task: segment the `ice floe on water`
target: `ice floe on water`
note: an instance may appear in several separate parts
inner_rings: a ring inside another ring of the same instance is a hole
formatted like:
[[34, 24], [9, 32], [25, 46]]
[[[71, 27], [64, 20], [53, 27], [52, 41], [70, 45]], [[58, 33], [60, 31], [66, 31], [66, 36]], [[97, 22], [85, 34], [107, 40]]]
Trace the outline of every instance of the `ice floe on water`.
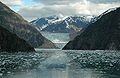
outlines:
[[17, 71], [25, 71], [33, 68], [39, 64], [40, 64], [41, 61], [48, 57], [49, 56], [45, 53], [39, 52], [41, 53], [24, 53], [21, 52], [17, 53], [0, 53], [0, 76], [4, 75], [5, 74], [11, 74]]
[[80, 52], [75, 52], [77, 53], [71, 52], [67, 52], [67, 55], [71, 58], [70, 62], [69, 62], [71, 66], [78, 68], [90, 68], [100, 70], [106, 70], [104, 71], [109, 70], [114, 72], [115, 71], [120, 71], [120, 52], [118, 51], [82, 51]]
[[120, 52], [118, 51], [103, 51], [99, 50], [95, 51], [87, 51], [78, 50], [80, 51], [60, 50], [37, 50], [37, 52], [35, 53], [4, 53], [0, 53], [0, 76], [2, 76], [8, 74], [13, 74], [17, 72], [24, 72], [26, 71], [35, 69], [36, 70], [59, 69], [59, 68], [66, 69], [68, 68], [66, 67], [70, 67], [70, 69], [79, 69], [77, 70], [84, 69], [92, 69], [97, 70], [108, 71], [116, 73], [118, 72], [119, 75], [120, 69]]

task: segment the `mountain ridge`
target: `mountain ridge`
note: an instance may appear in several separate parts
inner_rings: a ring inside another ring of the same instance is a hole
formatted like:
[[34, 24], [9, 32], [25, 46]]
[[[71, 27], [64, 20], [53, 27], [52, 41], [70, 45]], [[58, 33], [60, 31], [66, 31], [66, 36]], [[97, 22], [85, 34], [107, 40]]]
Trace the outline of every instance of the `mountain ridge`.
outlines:
[[94, 22], [93, 22], [78, 36], [73, 40], [68, 43], [67, 44], [63, 49], [81, 50], [120, 50], [120, 7], [117, 8], [117, 9], [104, 14], [102, 14], [102, 15], [99, 19]]
[[78, 31], [82, 29], [83, 27], [87, 26], [90, 20], [90, 16], [88, 21], [87, 19], [87, 15], [86, 17], [84, 16], [67, 16], [63, 17], [55, 16], [48, 16], [50, 17], [45, 17], [39, 18], [30, 22], [32, 24], [40, 31], [49, 32], [55, 32], [60, 33], [58, 32], [63, 33], [68, 33], [74, 31]]
[[[40, 48], [41, 46], [45, 48], [56, 48], [56, 46], [49, 40], [42, 36], [40, 32], [34, 28], [31, 24], [22, 18], [22, 16], [21, 16], [15, 12], [11, 10], [11, 9], [1, 2], [0, 3], [0, 25], [4, 26], [4, 28], [5, 28], [11, 32], [16, 33], [16, 35], [28, 42], [29, 44], [35, 48], [39, 47]], [[47, 41], [48, 43], [50, 44], [46, 46], [42, 46], [44, 43], [45, 45]]]

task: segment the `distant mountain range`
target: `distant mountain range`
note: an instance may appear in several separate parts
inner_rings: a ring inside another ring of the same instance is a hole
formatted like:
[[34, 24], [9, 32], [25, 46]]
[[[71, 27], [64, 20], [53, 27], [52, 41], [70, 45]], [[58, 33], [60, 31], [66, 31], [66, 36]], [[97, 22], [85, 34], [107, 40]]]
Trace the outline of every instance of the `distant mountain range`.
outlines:
[[55, 33], [53, 32], [60, 33], [68, 33], [76, 31], [80, 31], [80, 30], [88, 25], [91, 20], [92, 17], [93, 19], [93, 16], [68, 16], [64, 17], [54, 16], [51, 16], [47, 17], [39, 18], [30, 22], [32, 24], [40, 31], [49, 32]]
[[[52, 42], [41, 35], [41, 33], [28, 22], [25, 20], [18, 14], [13, 11], [8, 7], [1, 2], [0, 3], [0, 26], [1, 26], [6, 29], [10, 32], [17, 35], [18, 37], [26, 41], [28, 41], [26, 42], [32, 46], [32, 47], [37, 48], [37, 47], [42, 48], [56, 48], [56, 47]], [[9, 44], [7, 45], [11, 45], [13, 44]]]
[[85, 29], [81, 32], [79, 32], [79, 35], [69, 42], [63, 49], [81, 50], [120, 50], [120, 7], [118, 8], [113, 8], [108, 10], [99, 16], [93, 19], [87, 28]]

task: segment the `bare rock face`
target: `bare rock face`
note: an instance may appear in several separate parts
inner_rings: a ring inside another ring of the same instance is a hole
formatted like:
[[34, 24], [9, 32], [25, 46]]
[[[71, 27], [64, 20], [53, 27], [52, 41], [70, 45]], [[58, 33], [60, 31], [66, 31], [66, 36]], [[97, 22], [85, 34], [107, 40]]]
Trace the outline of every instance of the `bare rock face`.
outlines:
[[[40, 47], [48, 48], [48, 47], [49, 46], [49, 48], [55, 48], [57, 47], [50, 41], [41, 35], [41, 33], [29, 23], [25, 20], [18, 14], [13, 11], [8, 7], [2, 3], [0, 1], [0, 25], [1, 25], [5, 28], [11, 32], [16, 34], [18, 36], [26, 41], [32, 46], [35, 48]], [[48, 45], [47, 44], [47, 43], [44, 42], [47, 41], [53, 45]], [[47, 46], [42, 46], [43, 44], [47, 45]]]
[[24, 40], [19, 38], [17, 35], [10, 32], [6, 29], [1, 26], [0, 27], [0, 53], [1, 51], [4, 52], [2, 51], [9, 52], [20, 52], [18, 51], [25, 52], [34, 52], [35, 51], [33, 47]]
[[120, 50], [120, 8], [116, 8], [112, 9], [111, 11], [111, 9], [105, 12], [96, 18], [91, 23], [81, 34], [74, 38], [74, 40], [70, 41], [63, 49], [81, 50]]

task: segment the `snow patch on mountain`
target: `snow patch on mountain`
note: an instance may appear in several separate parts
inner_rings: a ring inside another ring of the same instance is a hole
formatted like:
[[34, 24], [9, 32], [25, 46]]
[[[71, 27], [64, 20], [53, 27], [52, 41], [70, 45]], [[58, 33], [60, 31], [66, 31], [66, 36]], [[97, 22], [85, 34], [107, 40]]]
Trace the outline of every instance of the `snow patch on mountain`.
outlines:
[[93, 16], [88, 16], [90, 15], [86, 16], [63, 16], [62, 14], [59, 14], [59, 16], [54, 15], [56, 16], [43, 17], [35, 20], [31, 22], [31, 23], [37, 27], [40, 31], [54, 32], [58, 32], [56, 31], [61, 32], [67, 32], [75, 30], [75, 31], [80, 29], [86, 26], [91, 20], [92, 17], [93, 19]]
[[66, 19], [67, 18], [69, 17], [67, 16], [65, 17], [63, 17], [53, 21], [51, 21], [51, 24], [54, 23], [60, 22]]

